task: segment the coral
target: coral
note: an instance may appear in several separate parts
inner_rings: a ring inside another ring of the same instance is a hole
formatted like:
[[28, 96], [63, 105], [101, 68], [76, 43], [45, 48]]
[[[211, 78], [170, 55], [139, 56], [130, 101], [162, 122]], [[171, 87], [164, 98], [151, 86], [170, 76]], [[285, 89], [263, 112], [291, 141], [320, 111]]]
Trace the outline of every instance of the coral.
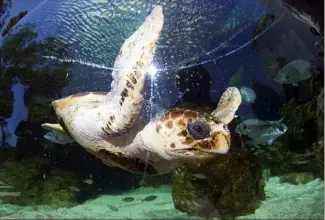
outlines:
[[[258, 163], [256, 156], [252, 153], [243, 149], [236, 149], [224, 155], [218, 155], [216, 159], [198, 164], [189, 164], [173, 172], [173, 185], [172, 194], [175, 206], [179, 210], [184, 211], [192, 215], [199, 215], [203, 217], [215, 217], [217, 216], [233, 218], [237, 216], [253, 213], [259, 205], [261, 200], [264, 199], [264, 182], [262, 176], [262, 172]], [[199, 173], [208, 177], [202, 180], [192, 175]]]

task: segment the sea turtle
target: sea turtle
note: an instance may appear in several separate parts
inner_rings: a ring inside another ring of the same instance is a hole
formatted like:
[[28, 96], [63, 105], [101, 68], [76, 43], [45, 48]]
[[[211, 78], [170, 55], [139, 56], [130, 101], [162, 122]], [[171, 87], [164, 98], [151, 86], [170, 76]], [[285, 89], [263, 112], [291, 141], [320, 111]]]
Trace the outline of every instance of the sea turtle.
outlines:
[[63, 144], [75, 141], [89, 152], [103, 161], [106, 165], [119, 167], [134, 173], [156, 175], [167, 173], [177, 168], [185, 162], [209, 159], [215, 155], [227, 153], [230, 146], [230, 135], [227, 125], [234, 117], [241, 102], [240, 92], [234, 87], [228, 88], [222, 96], [216, 110], [210, 114], [202, 113], [185, 109], [172, 109], [147, 123], [142, 123], [139, 116], [143, 102], [143, 89], [145, 81], [146, 69], [151, 66], [158, 38], [163, 25], [163, 15], [161, 6], [156, 6], [151, 13], [133, 35], [125, 41], [115, 62], [113, 73], [113, 81], [111, 85], [111, 91], [107, 93], [92, 92], [75, 94], [52, 102], [59, 122], [58, 124], [44, 123], [42, 127], [51, 131], [45, 135], [47, 139]]

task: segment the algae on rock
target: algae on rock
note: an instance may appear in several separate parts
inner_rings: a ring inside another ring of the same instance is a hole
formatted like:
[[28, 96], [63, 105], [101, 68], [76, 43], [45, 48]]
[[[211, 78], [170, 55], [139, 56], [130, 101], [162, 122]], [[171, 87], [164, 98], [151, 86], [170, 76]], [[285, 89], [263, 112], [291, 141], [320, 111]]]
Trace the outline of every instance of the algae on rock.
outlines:
[[286, 144], [291, 148], [298, 151], [310, 147], [317, 137], [317, 130], [316, 107], [316, 103], [315, 99], [312, 100], [304, 104], [299, 104], [292, 98], [288, 103], [284, 104], [281, 110], [281, 113], [284, 118], [284, 120], [288, 127], [288, 130], [286, 134], [287, 139]]
[[68, 207], [76, 204], [77, 200], [77, 193], [69, 188], [73, 186], [77, 188], [80, 183], [78, 176], [72, 173], [53, 168], [48, 160], [44, 158], [32, 157], [31, 158], [23, 159], [19, 161], [5, 161], [2, 165], [2, 169], [0, 173], [0, 180], [6, 184], [13, 187], [6, 190], [21, 192], [20, 196], [16, 197], [9, 196], [1, 197], [2, 203], [8, 203], [18, 205], [50, 205], [54, 207]]
[[[264, 198], [264, 183], [261, 169], [254, 154], [243, 149], [235, 149], [224, 155], [217, 155], [216, 159], [207, 162], [196, 164], [188, 164], [173, 172], [173, 187], [172, 194], [175, 206], [179, 210], [184, 211], [192, 215], [198, 215], [204, 217], [211, 217], [234, 218], [237, 216], [253, 213], [260, 203]], [[208, 177], [201, 179], [194, 176], [198, 173]]]

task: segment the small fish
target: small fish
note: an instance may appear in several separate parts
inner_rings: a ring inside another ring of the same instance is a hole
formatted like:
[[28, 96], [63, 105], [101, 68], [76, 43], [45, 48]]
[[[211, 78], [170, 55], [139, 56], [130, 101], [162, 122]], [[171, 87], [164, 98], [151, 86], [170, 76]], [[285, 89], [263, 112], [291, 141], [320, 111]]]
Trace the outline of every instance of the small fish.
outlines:
[[158, 198], [157, 197], [156, 195], [151, 195], [149, 196], [148, 196], [144, 199], [141, 201], [152, 201]]
[[17, 197], [21, 195], [21, 192], [0, 192], [0, 197], [11, 196]]
[[63, 132], [57, 131], [52, 130], [45, 134], [44, 137], [45, 139], [58, 144], [64, 144], [73, 143], [74, 141], [70, 136]]
[[198, 179], [206, 179], [207, 177], [205, 174], [201, 173], [196, 173], [192, 174], [192, 176]]
[[89, 179], [84, 180], [83, 183], [89, 184], [89, 185], [93, 184], [94, 181], [93, 180], [89, 178]]
[[313, 74], [313, 67], [310, 62], [300, 59], [291, 62], [287, 64], [279, 70], [278, 74], [277, 75], [274, 79], [277, 83], [286, 84], [291, 84], [295, 86], [297, 86], [300, 81], [309, 79]]
[[239, 90], [241, 95], [244, 102], [249, 103], [254, 103], [255, 99], [256, 99], [256, 95], [254, 91], [250, 88], [245, 86], [241, 86]]
[[15, 188], [13, 186], [5, 185], [0, 185], [0, 189], [4, 189]]
[[124, 202], [130, 202], [134, 201], [134, 198], [132, 197], [126, 197], [122, 199]]
[[239, 135], [244, 136], [248, 136], [251, 140], [247, 142], [253, 145], [269, 145], [273, 144], [273, 142], [287, 131], [287, 126], [283, 123], [283, 119], [276, 121], [264, 121], [257, 119], [247, 119], [239, 124], [236, 128], [235, 130]]
[[69, 189], [75, 192], [79, 192], [80, 190], [80, 189], [74, 186], [70, 186], [72, 187], [69, 187]]
[[115, 212], [119, 211], [119, 208], [116, 207], [112, 205], [108, 204], [107, 205], [107, 206], [110, 210]]

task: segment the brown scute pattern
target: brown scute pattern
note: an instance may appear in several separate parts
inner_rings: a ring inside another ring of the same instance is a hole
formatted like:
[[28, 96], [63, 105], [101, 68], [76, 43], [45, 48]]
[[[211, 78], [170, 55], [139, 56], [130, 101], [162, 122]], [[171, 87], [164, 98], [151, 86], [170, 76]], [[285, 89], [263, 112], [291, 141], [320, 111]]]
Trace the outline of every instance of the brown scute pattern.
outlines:
[[224, 133], [222, 132], [218, 132], [211, 138], [210, 138], [207, 140], [197, 142], [194, 147], [198, 149], [210, 150], [214, 148], [218, 149], [219, 148], [221, 144], [225, 144], [223, 142], [219, 143], [220, 137], [220, 135], [223, 136], [223, 137], [226, 141], [227, 146], [230, 146], [230, 137]]
[[171, 129], [173, 126], [173, 121], [169, 121], [165, 124], [167, 128]]
[[158, 134], [161, 128], [161, 125], [157, 125], [156, 127], [156, 131]]
[[142, 174], [153, 175], [157, 174], [157, 170], [154, 169], [153, 166], [139, 159], [135, 158], [127, 157], [121, 153], [114, 153], [110, 152], [105, 149], [102, 148], [98, 150], [98, 157], [103, 160], [106, 161], [110, 161], [110, 163], [112, 163], [116, 165], [118, 165], [131, 172], [137, 174]]
[[132, 90], [134, 90], [134, 86], [131, 84], [129, 80], [127, 80], [126, 85], [126, 86]]
[[176, 124], [176, 125], [181, 126], [185, 126], [186, 124], [184, 120], [181, 119], [177, 121]]
[[136, 84], [137, 82], [136, 78], [133, 76], [131, 76], [131, 80], [133, 84]]
[[184, 144], [190, 144], [194, 142], [193, 138], [189, 137], [186, 137], [184, 141], [181, 142]]
[[121, 98], [119, 102], [120, 105], [122, 106], [125, 100], [125, 97], [129, 96], [128, 95], [128, 91], [125, 87], [124, 89], [121, 93], [121, 95], [120, 93]]
[[175, 119], [184, 115], [184, 111], [179, 109], [175, 109], [170, 112], [170, 117], [173, 119]]
[[164, 114], [166, 115], [163, 115], [160, 119], [161, 122], [164, 122], [169, 119], [169, 114]]
[[120, 95], [123, 97], [128, 97], [128, 90], [125, 88]]
[[141, 61], [137, 61], [136, 66], [137, 64], [137, 67], [143, 68], [144, 67], [144, 63]]
[[178, 133], [178, 136], [182, 136], [186, 137], [188, 134], [187, 130], [185, 129], [182, 130], [182, 131]]
[[198, 118], [199, 114], [198, 112], [186, 111], [188, 112], [184, 112], [186, 113], [184, 114], [186, 118], [188, 118], [194, 120]]
[[217, 132], [212, 138], [212, 140], [217, 141], [219, 135], [225, 136], [224, 137], [227, 142], [227, 145], [230, 146], [230, 136], [225, 134], [224, 132]]

